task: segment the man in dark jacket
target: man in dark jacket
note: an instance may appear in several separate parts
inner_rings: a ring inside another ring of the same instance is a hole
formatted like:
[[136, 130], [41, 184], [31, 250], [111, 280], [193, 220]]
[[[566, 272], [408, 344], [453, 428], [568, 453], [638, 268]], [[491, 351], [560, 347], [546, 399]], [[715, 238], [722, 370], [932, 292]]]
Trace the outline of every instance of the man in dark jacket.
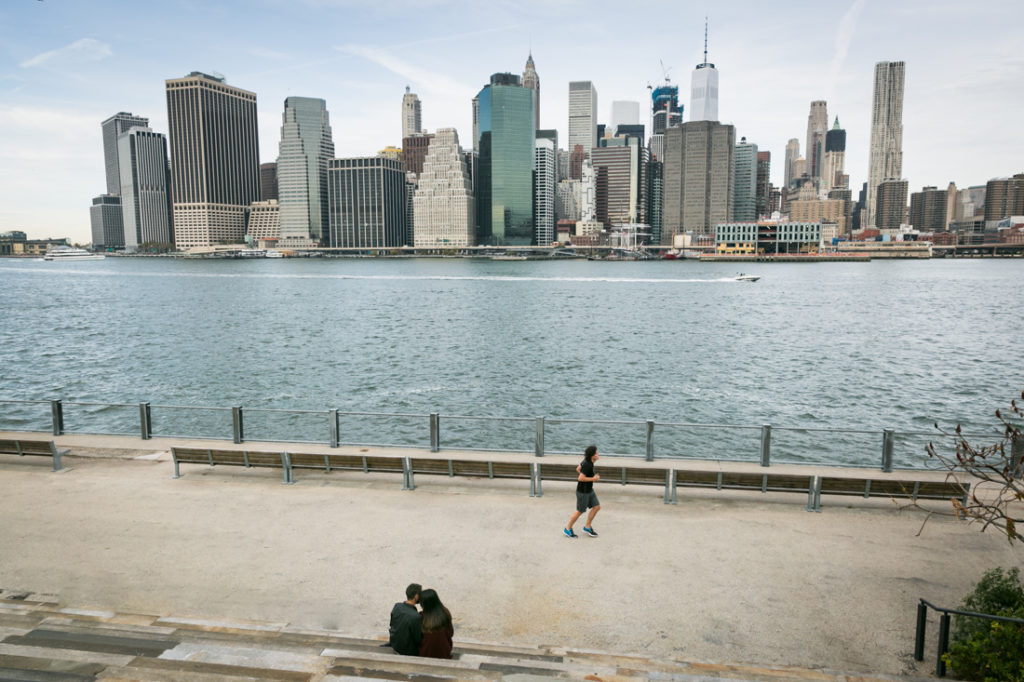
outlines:
[[395, 603], [391, 613], [389, 629], [389, 644], [396, 653], [403, 655], [418, 655], [419, 648], [422, 638], [421, 617], [416, 605], [419, 601], [420, 593], [422, 589], [421, 585], [413, 583], [408, 586], [406, 590], [407, 601]]

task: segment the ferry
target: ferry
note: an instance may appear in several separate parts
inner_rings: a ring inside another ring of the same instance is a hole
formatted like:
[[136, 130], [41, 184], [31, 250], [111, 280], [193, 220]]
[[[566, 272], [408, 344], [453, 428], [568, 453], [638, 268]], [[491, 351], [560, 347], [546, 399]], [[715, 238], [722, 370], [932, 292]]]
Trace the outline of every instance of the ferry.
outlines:
[[104, 254], [92, 253], [82, 248], [62, 246], [56, 246], [50, 248], [44, 256], [42, 260], [49, 261], [72, 261], [95, 260], [101, 260], [105, 258]]

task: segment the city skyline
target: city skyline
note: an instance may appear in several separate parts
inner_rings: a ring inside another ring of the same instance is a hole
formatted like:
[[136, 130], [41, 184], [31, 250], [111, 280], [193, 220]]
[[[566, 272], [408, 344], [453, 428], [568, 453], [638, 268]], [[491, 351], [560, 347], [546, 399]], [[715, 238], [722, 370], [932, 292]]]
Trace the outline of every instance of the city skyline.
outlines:
[[[638, 101], [650, 136], [650, 90], [664, 82], [660, 61], [687, 103], [692, 69], [703, 61], [705, 8], [684, 9], [653, 19], [664, 5], [643, 2], [634, 7], [645, 28], [640, 39], [617, 28], [611, 2], [480, 6], [439, 0], [425, 4], [394, 0], [363, 8], [342, 0], [234, 2], [170, 2], [142, 13], [117, 11], [128, 3], [47, 1], [10, 4], [0, 10], [0, 37], [6, 49], [0, 72], [0, 181], [0, 230], [23, 230], [33, 237], [65, 236], [82, 243], [90, 240], [89, 205], [105, 189], [101, 122], [122, 110], [149, 118], [153, 131], [168, 134], [164, 82], [197, 71], [223, 73], [229, 85], [257, 93], [261, 163], [276, 162], [283, 100], [290, 96], [322, 98], [328, 104], [338, 157], [371, 156], [388, 145], [401, 146], [401, 101], [407, 84], [420, 96], [424, 129], [455, 127], [461, 139], [471, 140], [471, 99], [495, 72], [519, 73], [531, 53], [541, 82], [540, 128], [558, 130], [560, 141], [568, 138], [568, 82], [591, 80], [599, 93], [597, 122], [610, 124], [612, 101]], [[1013, 52], [1023, 33], [1024, 6], [1011, 0], [986, 2], [984, 7], [918, 2], [889, 5], [871, 0], [857, 0], [834, 8], [801, 1], [769, 16], [749, 2], [722, 2], [709, 12], [708, 59], [720, 73], [718, 119], [774, 157], [772, 183], [782, 186], [786, 141], [804, 138], [810, 101], [826, 100], [830, 118], [838, 115], [848, 133], [845, 166], [854, 192], [867, 180], [874, 64], [880, 61], [905, 61], [903, 174], [912, 192], [953, 181], [961, 188], [1020, 172], [1024, 141], [1013, 125], [1023, 104], [1024, 60]], [[154, 40], [153, 25], [173, 40]]]

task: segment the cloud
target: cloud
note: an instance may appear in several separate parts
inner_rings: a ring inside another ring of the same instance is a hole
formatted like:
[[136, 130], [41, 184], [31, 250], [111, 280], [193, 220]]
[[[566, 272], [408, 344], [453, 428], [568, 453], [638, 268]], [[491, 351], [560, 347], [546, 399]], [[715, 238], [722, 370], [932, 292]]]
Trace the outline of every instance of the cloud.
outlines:
[[866, 0], [855, 0], [841, 20], [837, 29], [835, 41], [835, 52], [829, 70], [826, 86], [830, 95], [838, 80], [849, 50], [859, 17], [866, 3]]
[[468, 102], [476, 94], [477, 90], [440, 73], [439, 70], [424, 68], [410, 64], [400, 59], [394, 57], [391, 51], [371, 46], [348, 45], [336, 48], [340, 51], [364, 58], [402, 77], [428, 93], [432, 93], [450, 98], [460, 98]]
[[113, 52], [108, 44], [89, 38], [83, 38], [61, 48], [41, 53], [18, 64], [22, 68], [30, 68], [43, 65], [55, 61], [62, 62], [98, 61], [113, 55]]

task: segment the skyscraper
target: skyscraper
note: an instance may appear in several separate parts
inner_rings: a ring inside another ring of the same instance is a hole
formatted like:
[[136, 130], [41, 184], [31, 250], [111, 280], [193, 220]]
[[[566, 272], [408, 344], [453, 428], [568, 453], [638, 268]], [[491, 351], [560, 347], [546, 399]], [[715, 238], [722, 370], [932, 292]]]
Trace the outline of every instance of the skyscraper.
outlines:
[[476, 179], [479, 240], [480, 244], [509, 245], [530, 245], [533, 240], [533, 177], [535, 153], [534, 94], [532, 90], [522, 87], [520, 77], [509, 73], [495, 73], [477, 96], [479, 138], [475, 144], [479, 157]]
[[707, 24], [705, 30], [704, 62], [696, 66], [692, 73], [691, 85], [690, 122], [707, 121], [718, 121], [718, 96], [719, 76], [714, 64], [707, 62]]
[[404, 245], [406, 237], [406, 197], [405, 174], [400, 160], [376, 156], [355, 158], [331, 159], [328, 165], [329, 227], [329, 245], [333, 247], [362, 248], [396, 247]]
[[916, 229], [923, 232], [941, 232], [946, 228], [948, 221], [946, 213], [947, 209], [947, 191], [933, 186], [923, 188], [921, 192], [912, 193], [910, 199], [910, 209], [909, 222]]
[[105, 194], [93, 198], [90, 210], [90, 217], [92, 240], [93, 249], [116, 248], [124, 247], [123, 215], [120, 196]]
[[434, 135], [426, 133], [417, 133], [403, 139], [401, 157], [405, 171], [414, 173], [418, 176], [422, 171], [424, 162]]
[[550, 245], [555, 239], [555, 192], [557, 172], [556, 141], [552, 138], [538, 136], [535, 141], [534, 221], [535, 229], [535, 237], [534, 244], [542, 246]]
[[757, 171], [758, 149], [756, 144], [748, 143], [744, 136], [735, 148], [734, 163], [734, 185], [732, 201], [732, 211], [729, 220], [735, 222], [756, 221], [758, 216], [757, 207]]
[[166, 137], [147, 128], [133, 127], [119, 136], [117, 141], [121, 182], [120, 192], [122, 201], [124, 236], [124, 246], [127, 251], [134, 251], [140, 244], [149, 243], [174, 244], [174, 236]]
[[784, 187], [789, 188], [792, 184], [794, 179], [799, 177], [795, 172], [794, 164], [800, 156], [800, 151], [799, 140], [795, 138], [791, 138], [786, 145], [785, 154], [784, 181]]
[[103, 138], [107, 193], [109, 195], [116, 195], [120, 194], [121, 181], [118, 160], [117, 138], [123, 133], [134, 127], [148, 128], [149, 123], [148, 118], [139, 116], [126, 112], [120, 112], [101, 122], [101, 126]]
[[882, 182], [877, 188], [875, 213], [877, 229], [894, 231], [898, 230], [906, 217], [908, 182], [904, 180], [889, 179]]
[[263, 201], [278, 199], [277, 162], [266, 163], [260, 164], [260, 196]]
[[322, 98], [294, 97], [285, 98], [277, 167], [280, 245], [285, 246], [313, 246], [323, 243], [328, 222], [327, 169], [329, 160], [334, 157], [334, 148], [326, 103]]
[[431, 137], [414, 196], [413, 223], [414, 245], [418, 247], [454, 247], [471, 246], [475, 244], [476, 209], [469, 169], [454, 128], [441, 128]]
[[821, 187], [825, 190], [830, 190], [834, 187], [848, 185], [848, 178], [844, 173], [846, 137], [846, 131], [840, 128], [837, 116], [833, 128], [827, 132], [825, 140], [825, 148]]
[[666, 129], [680, 124], [683, 112], [678, 101], [678, 86], [673, 86], [667, 79], [664, 84], [652, 90], [652, 135], [662, 134]]
[[[585, 157], [589, 157], [590, 151], [597, 146], [597, 93], [596, 89], [591, 81], [575, 81], [569, 83], [569, 95], [568, 148], [570, 154], [576, 151], [577, 147], [581, 148]], [[578, 171], [570, 176], [577, 180], [580, 176]]]
[[166, 80], [171, 156], [174, 236], [177, 249], [241, 241], [245, 233], [245, 216], [251, 202], [259, 199], [260, 186], [256, 94], [228, 85], [222, 77], [193, 72], [185, 78]]
[[422, 131], [421, 110], [421, 104], [417, 95], [410, 92], [410, 87], [406, 85], [406, 91], [403, 97], [402, 104], [402, 139]]
[[713, 234], [715, 225], [730, 220], [734, 179], [735, 127], [713, 121], [691, 121], [665, 131], [665, 143], [663, 231], [663, 243], [671, 244], [674, 235], [683, 232], [692, 232], [698, 234]]
[[825, 149], [825, 139], [827, 128], [827, 103], [821, 99], [810, 103], [807, 130], [807, 139], [805, 151], [805, 156], [809, 176], [815, 180], [820, 180], [822, 175]]
[[534, 124], [535, 130], [539, 129], [540, 89], [540, 83], [539, 76], [536, 71], [531, 51], [528, 57], [522, 77], [522, 87], [532, 90], [534, 93]]
[[1024, 173], [1014, 175], [1012, 178], [998, 178], [987, 181], [984, 202], [984, 215], [986, 227], [994, 227], [997, 222], [1009, 216], [1024, 215]]
[[767, 151], [758, 151], [757, 156], [756, 201], [756, 214], [759, 219], [762, 216], [768, 216], [772, 213], [771, 202], [772, 187], [770, 177], [771, 153]]
[[647, 223], [647, 188], [646, 176], [649, 152], [639, 139], [631, 138], [626, 145], [603, 147], [592, 150], [591, 159], [595, 174], [595, 196], [596, 220], [602, 222], [605, 229], [611, 229], [617, 225], [629, 223]]
[[875, 67], [869, 166], [866, 205], [866, 227], [876, 227], [877, 197], [878, 186], [887, 179], [899, 180], [902, 176], [902, 118], [905, 63], [900, 62], [878, 62]]

